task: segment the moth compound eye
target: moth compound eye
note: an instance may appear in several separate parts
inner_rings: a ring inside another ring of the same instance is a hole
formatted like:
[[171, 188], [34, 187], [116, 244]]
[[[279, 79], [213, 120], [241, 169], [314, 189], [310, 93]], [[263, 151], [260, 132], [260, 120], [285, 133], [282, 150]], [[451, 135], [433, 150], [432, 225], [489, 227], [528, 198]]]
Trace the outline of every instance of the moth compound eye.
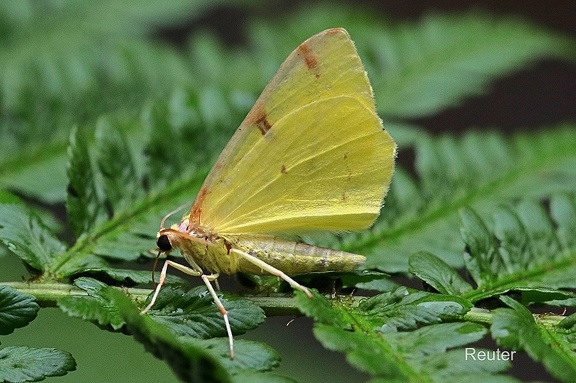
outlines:
[[157, 245], [160, 250], [164, 252], [169, 251], [172, 249], [172, 246], [167, 235], [161, 235], [157, 240]]

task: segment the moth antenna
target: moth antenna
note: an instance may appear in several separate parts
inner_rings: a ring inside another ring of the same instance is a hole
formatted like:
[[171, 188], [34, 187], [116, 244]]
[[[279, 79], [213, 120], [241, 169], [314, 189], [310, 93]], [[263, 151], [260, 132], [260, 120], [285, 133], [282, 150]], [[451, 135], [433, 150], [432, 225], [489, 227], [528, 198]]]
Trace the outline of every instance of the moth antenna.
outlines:
[[166, 215], [161, 221], [160, 228], [160, 230], [164, 230], [164, 226], [165, 222], [169, 217], [178, 212], [184, 208], [189, 204], [187, 203], [180, 206]]

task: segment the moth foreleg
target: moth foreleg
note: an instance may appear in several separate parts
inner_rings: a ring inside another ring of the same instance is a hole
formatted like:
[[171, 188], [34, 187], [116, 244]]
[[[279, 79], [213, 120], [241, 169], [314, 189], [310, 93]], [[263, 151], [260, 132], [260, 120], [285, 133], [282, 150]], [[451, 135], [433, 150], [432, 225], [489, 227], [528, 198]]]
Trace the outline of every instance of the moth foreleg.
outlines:
[[167, 273], [167, 269], [169, 265], [182, 272], [189, 275], [195, 276], [199, 276], [203, 275], [202, 271], [191, 268], [172, 261], [170, 260], [166, 260], [163, 266], [160, 274], [159, 281], [157, 285], [151, 300], [149, 304], [140, 313], [140, 315], [144, 315], [152, 308], [155, 303], [160, 290], [164, 283], [166, 278]]
[[177, 263], [170, 260], [166, 260], [161, 271], [158, 284], [156, 288], [149, 304], [139, 313], [142, 315], [146, 314], [151, 309], [155, 303], [160, 290], [164, 283], [166, 278], [168, 265], [186, 274], [201, 277], [213, 299], [216, 305], [223, 317], [229, 341], [230, 359], [233, 360], [234, 358], [233, 337], [230, 324], [229, 322], [228, 313], [220, 300], [210, 282], [217, 280], [219, 274], [204, 275], [200, 267], [194, 264], [192, 268]]

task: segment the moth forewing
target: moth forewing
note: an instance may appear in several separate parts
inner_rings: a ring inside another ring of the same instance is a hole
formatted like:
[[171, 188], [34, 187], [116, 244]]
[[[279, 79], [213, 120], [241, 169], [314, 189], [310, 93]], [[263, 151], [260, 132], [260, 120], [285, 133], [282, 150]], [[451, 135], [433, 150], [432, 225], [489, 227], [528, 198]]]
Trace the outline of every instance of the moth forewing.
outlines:
[[151, 309], [165, 279], [168, 266], [202, 278], [224, 318], [229, 338], [231, 358], [233, 354], [232, 334], [227, 313], [210, 283], [220, 275], [240, 272], [275, 275], [312, 297], [308, 290], [287, 275], [326, 271], [351, 271], [364, 263], [364, 256], [304, 244], [275, 237], [272, 233], [302, 234], [317, 230], [340, 232], [361, 230], [370, 227], [378, 216], [394, 170], [395, 144], [392, 138], [384, 129], [376, 111], [371, 87], [353, 43], [345, 29], [335, 28], [318, 33], [301, 44], [288, 56], [223, 151], [204, 182], [188, 215], [177, 225], [164, 229], [162, 223], [157, 244], [162, 253], [178, 248], [190, 267], [167, 260], [163, 266], [160, 281], [144, 313]]

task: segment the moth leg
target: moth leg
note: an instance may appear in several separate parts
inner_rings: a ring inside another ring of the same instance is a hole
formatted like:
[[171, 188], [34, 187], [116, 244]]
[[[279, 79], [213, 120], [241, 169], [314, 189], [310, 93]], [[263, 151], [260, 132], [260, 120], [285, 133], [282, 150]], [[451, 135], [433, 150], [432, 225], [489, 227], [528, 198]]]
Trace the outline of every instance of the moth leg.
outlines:
[[212, 285], [210, 282], [213, 281], [217, 281], [219, 273], [207, 275], [203, 274], [200, 276], [205, 284], [213, 299], [216, 305], [223, 317], [229, 341], [229, 345], [230, 359], [233, 360], [234, 358], [233, 337], [227, 311], [224, 307]]
[[243, 251], [234, 248], [230, 250], [250, 262], [271, 274], [282, 279], [288, 283], [292, 288], [300, 290], [306, 294], [309, 299], [313, 297], [308, 289], [297, 282], [280, 270], [272, 266], [252, 255]]
[[171, 266], [180, 271], [186, 274], [194, 276], [199, 276], [203, 275], [202, 271], [201, 269], [191, 268], [172, 261], [170, 260], [166, 260], [163, 266], [160, 274], [159, 281], [157, 285], [153, 295], [151, 301], [146, 308], [141, 311], [139, 315], [144, 315], [152, 308], [155, 303], [160, 290], [164, 283], [166, 278], [168, 266]]
[[215, 303], [223, 317], [229, 341], [230, 359], [234, 360], [233, 337], [227, 311], [218, 297], [210, 282], [217, 280], [219, 274], [215, 274], [205, 275], [197, 264], [191, 264], [192, 268], [177, 263], [170, 260], [166, 260], [162, 268], [158, 283], [150, 302], [146, 308], [140, 312], [141, 316], [145, 314], [152, 308], [155, 303], [160, 290], [164, 283], [166, 278], [168, 265], [188, 275], [201, 277], [212, 297]]

